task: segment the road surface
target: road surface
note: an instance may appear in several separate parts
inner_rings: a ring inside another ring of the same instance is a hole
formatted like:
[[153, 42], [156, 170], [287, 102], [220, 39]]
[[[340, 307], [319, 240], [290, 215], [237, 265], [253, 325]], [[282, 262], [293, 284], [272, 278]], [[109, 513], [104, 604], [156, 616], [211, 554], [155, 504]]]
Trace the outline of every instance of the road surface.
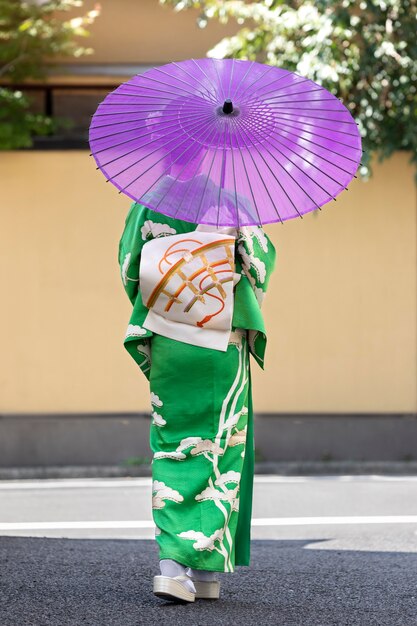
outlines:
[[221, 574], [221, 599], [217, 601], [198, 600], [195, 604], [177, 605], [163, 601], [152, 594], [152, 578], [158, 571], [158, 558], [150, 505], [151, 482], [148, 478], [53, 480], [0, 482], [0, 626], [132, 626], [142, 624], [220, 625], [343, 626], [417, 626], [417, 476], [339, 476], [299, 477], [255, 476], [251, 567], [237, 567], [233, 574]]

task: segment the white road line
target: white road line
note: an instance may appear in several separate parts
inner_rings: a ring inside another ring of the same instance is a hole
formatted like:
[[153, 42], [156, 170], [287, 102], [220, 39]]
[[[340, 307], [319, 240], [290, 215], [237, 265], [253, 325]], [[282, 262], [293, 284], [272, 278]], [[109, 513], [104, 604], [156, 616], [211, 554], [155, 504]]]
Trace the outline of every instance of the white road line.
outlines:
[[107, 488], [135, 488], [152, 485], [152, 480], [149, 476], [143, 478], [139, 478], [122, 480], [118, 479], [109, 479], [105, 480], [97, 479], [87, 479], [67, 480], [63, 479], [49, 480], [43, 480], [27, 482], [17, 481], [0, 482], [0, 491], [5, 490], [25, 490], [54, 489], [59, 490], [64, 489]]
[[[115, 479], [46, 479], [26, 481], [22, 480], [4, 481], [0, 481], [0, 491], [18, 490], [61, 489], [127, 488], [134, 488], [147, 487], [152, 484], [152, 477], [139, 477], [137, 478]], [[336, 475], [302, 476], [264, 475], [255, 475], [254, 480], [255, 484], [268, 484], [275, 483], [279, 484], [302, 483], [308, 483], [320, 481], [355, 482], [417, 482], [417, 476], [412, 475], [402, 476], [367, 475]]]
[[381, 475], [377, 474], [345, 475], [332, 475], [327, 475], [294, 476], [272, 475], [254, 475], [254, 483], [304, 483], [324, 481], [347, 482], [417, 482], [417, 475]]
[[316, 517], [271, 518], [258, 518], [252, 519], [252, 526], [262, 526], [313, 525], [358, 524], [356, 525], [369, 524], [394, 524], [417, 523], [417, 515], [381, 516], [338, 516]]
[[19, 530], [56, 530], [91, 529], [126, 529], [149, 528], [155, 528], [154, 521], [132, 520], [134, 521], [79, 521], [47, 522], [34, 522], [0, 523], [0, 531]]
[[[367, 524], [396, 524], [417, 523], [417, 515], [401, 515], [397, 516], [344, 516], [310, 517], [266, 518], [256, 518], [252, 519], [252, 526], [284, 526], [325, 525], [342, 525], [346, 524], [350, 525], [354, 524], [358, 525]], [[114, 529], [131, 529], [148, 528], [153, 529], [155, 526], [153, 521], [149, 520], [129, 520], [127, 521], [68, 521], [46, 522], [18, 522], [0, 523], [0, 531], [39, 530], [53, 530]]]

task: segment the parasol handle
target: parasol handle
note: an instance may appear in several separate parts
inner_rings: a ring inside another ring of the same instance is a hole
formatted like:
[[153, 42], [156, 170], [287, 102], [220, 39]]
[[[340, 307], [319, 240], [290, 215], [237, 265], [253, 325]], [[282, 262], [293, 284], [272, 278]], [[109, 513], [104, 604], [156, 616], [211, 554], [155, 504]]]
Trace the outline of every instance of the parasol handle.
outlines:
[[224, 102], [223, 107], [222, 109], [224, 113], [229, 114], [233, 112], [233, 105], [231, 99], [226, 99]]

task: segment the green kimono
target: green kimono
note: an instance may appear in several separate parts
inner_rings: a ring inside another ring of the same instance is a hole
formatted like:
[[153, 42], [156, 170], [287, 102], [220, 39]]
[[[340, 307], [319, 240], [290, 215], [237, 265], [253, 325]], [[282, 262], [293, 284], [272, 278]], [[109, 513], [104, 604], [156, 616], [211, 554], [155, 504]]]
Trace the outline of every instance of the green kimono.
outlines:
[[233, 572], [236, 565], [248, 565], [250, 558], [250, 534], [254, 465], [253, 416], [249, 353], [263, 369], [266, 344], [266, 333], [260, 308], [275, 262], [275, 249], [261, 227], [245, 227], [238, 230], [235, 245], [235, 270], [240, 278], [234, 288], [234, 303], [230, 337], [226, 352], [175, 340], [150, 331], [143, 326], [148, 310], [142, 300], [139, 272], [142, 248], [149, 239], [193, 232], [199, 225], [170, 218], [134, 202], [130, 209], [119, 245], [119, 263], [124, 287], [133, 307], [124, 342], [126, 348], [150, 382], [152, 414], [150, 441], [153, 454], [152, 467], [153, 488], [152, 507], [161, 559], [170, 558], [196, 569]]

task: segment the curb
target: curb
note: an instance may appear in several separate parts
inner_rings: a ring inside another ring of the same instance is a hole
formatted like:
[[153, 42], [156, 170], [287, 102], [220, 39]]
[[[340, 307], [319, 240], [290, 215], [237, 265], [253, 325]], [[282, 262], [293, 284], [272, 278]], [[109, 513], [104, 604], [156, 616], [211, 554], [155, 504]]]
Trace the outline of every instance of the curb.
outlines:
[[[386, 475], [417, 475], [417, 461], [398, 462], [382, 461], [361, 462], [355, 461], [295, 462], [264, 462], [255, 464], [255, 475], [282, 475], [291, 476], [302, 475], [306, 476], [343, 475], [371, 475], [375, 474]], [[45, 479], [137, 477], [152, 477], [152, 465], [124, 466], [102, 466], [60, 466], [38, 467], [20, 467], [0, 468], [0, 480]]]

